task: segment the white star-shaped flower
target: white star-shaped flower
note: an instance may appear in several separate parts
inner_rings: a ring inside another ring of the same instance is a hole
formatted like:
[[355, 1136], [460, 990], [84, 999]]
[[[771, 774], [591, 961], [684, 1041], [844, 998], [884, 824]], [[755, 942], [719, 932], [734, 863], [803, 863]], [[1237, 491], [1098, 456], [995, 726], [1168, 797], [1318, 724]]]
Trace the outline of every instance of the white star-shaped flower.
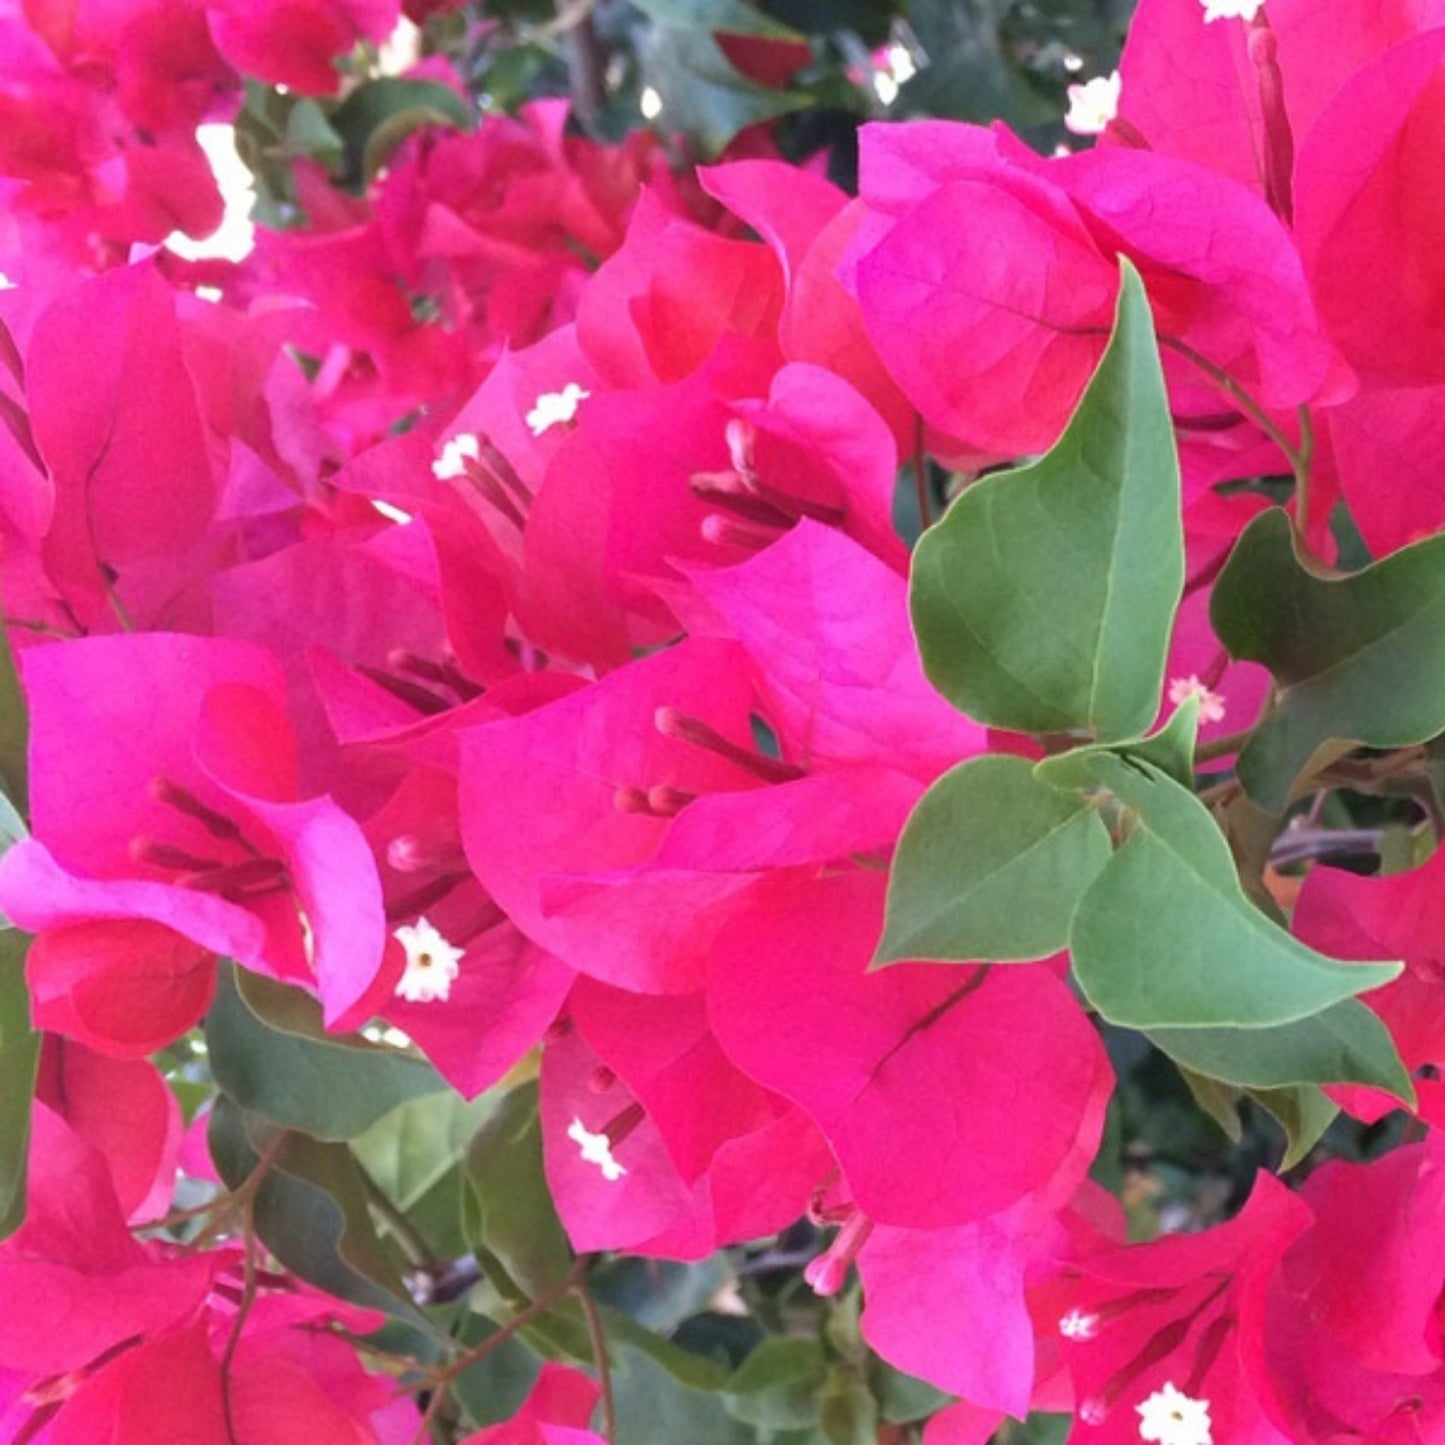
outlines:
[[431, 1002], [448, 999], [451, 985], [458, 977], [464, 950], [453, 945], [423, 917], [419, 917], [414, 925], [406, 925], [396, 929], [393, 936], [402, 944], [406, 954], [406, 967], [394, 990], [397, 995], [410, 1002]]
[[626, 1174], [628, 1170], [613, 1156], [611, 1143], [606, 1134], [590, 1132], [579, 1118], [574, 1117], [567, 1131], [568, 1137], [578, 1145], [584, 1161], [596, 1165], [601, 1171], [604, 1178], [610, 1182], [615, 1182]]
[[1058, 1326], [1061, 1337], [1075, 1341], [1083, 1341], [1093, 1339], [1097, 1334], [1099, 1323], [1099, 1315], [1075, 1309], [1070, 1310], [1060, 1318]]
[[1116, 70], [1107, 76], [1095, 77], [1082, 84], [1072, 84], [1067, 87], [1069, 108], [1063, 122], [1066, 129], [1077, 136], [1100, 135], [1117, 114], [1121, 92], [1121, 74]]
[[433, 475], [439, 480], [447, 480], [466, 475], [466, 460], [477, 460], [479, 456], [478, 438], [474, 434], [462, 433], [445, 442], [441, 456], [432, 462]]
[[1253, 21], [1264, 0], [1201, 0], [1205, 13], [1204, 19], [1206, 23], [1219, 19], [1229, 19], [1236, 18], [1248, 21]]
[[1168, 700], [1173, 707], [1180, 707], [1189, 696], [1197, 696], [1199, 704], [1199, 721], [1206, 724], [1222, 722], [1226, 715], [1227, 707], [1224, 697], [1210, 690], [1196, 675], [1171, 679], [1168, 691]]
[[1213, 1445], [1208, 1401], [1195, 1399], [1181, 1392], [1170, 1381], [1136, 1408], [1140, 1417], [1139, 1434], [1141, 1439], [1154, 1445]]
[[539, 437], [554, 426], [574, 421], [581, 402], [590, 397], [590, 392], [575, 383], [569, 383], [559, 392], [539, 394], [533, 407], [526, 416], [526, 422], [535, 437]]

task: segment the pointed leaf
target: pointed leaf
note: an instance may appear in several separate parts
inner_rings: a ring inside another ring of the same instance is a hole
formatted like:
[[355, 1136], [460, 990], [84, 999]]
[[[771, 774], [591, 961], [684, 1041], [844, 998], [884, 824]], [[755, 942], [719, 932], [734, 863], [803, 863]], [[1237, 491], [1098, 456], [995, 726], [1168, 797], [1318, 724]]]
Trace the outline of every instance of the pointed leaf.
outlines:
[[1241, 888], [1228, 846], [1207, 810], [1195, 796], [1151, 766], [1103, 754], [1091, 759], [1100, 783], [1135, 814], [1131, 832], [1081, 900], [1073, 920], [1070, 943], [1076, 978], [1084, 993], [1107, 1020], [1131, 1028], [1263, 1028], [1298, 1021], [1399, 975], [1399, 963], [1341, 963], [1314, 952], [1274, 925], [1248, 901]]
[[1122, 260], [1124, 278], [1112, 340], [1063, 437], [1033, 465], [976, 482], [919, 542], [913, 571], [912, 608], [926, 672], [942, 693], [978, 722], [1033, 733], [1086, 730], [1105, 740], [1131, 737], [1147, 728], [1157, 709], [1174, 612], [1181, 595], [1184, 573], [1178, 462], [1162, 374], [1144, 287], [1130, 264]]
[[1151, 1029], [1148, 1036], [1169, 1056], [1196, 1073], [1235, 1085], [1266, 1089], [1302, 1084], [1355, 1083], [1383, 1088], [1412, 1106], [1415, 1094], [1388, 1030], [1376, 1015], [1356, 1000], [1347, 1000], [1307, 1018], [1271, 1029]]
[[937, 780], [917, 804], [902, 833], [891, 875], [884, 932], [874, 963], [914, 960], [1026, 961], [1046, 957], [1065, 946], [1072, 914], [1080, 896], [1111, 856], [1107, 830], [1096, 810], [1076, 794], [1061, 792], [1036, 778], [1028, 759], [998, 753], [966, 761]]
[[1252, 1090], [1250, 1095], [1277, 1120], [1285, 1131], [1287, 1143], [1286, 1152], [1280, 1164], [1281, 1173], [1298, 1165], [1321, 1138], [1340, 1110], [1316, 1085], [1297, 1085], [1274, 1090]]
[[1034, 765], [1035, 777], [1057, 789], [1088, 789], [1097, 783], [1091, 760], [1105, 754], [1149, 764], [1191, 791], [1194, 783], [1194, 755], [1198, 732], [1198, 697], [1191, 695], [1173, 713], [1164, 727], [1149, 737], [1125, 740], [1116, 743], [1087, 745], [1046, 758]]
[[1214, 588], [1210, 619], [1232, 656], [1265, 664], [1277, 680], [1279, 701], [1238, 756], [1238, 776], [1252, 798], [1276, 814], [1284, 809], [1296, 778], [1320, 749], [1330, 743], [1388, 748], [1417, 744], [1445, 730], [1445, 534], [1402, 549], [1359, 573], [1332, 575], [1299, 555], [1287, 516], [1277, 509], [1261, 515], [1243, 533]]

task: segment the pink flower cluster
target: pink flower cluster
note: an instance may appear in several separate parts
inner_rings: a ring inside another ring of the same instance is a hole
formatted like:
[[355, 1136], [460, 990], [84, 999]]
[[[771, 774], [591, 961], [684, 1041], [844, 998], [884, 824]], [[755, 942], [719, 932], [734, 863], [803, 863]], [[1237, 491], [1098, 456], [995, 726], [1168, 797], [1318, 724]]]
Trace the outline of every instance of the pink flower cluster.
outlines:
[[[1371, 547], [1384, 552], [1445, 524], [1445, 493], [1433, 463], [1445, 417], [1445, 218], [1436, 177], [1445, 140], [1445, 7], [1422, 0], [1272, 0], [1254, 17], [1207, 24], [1198, 0], [1142, 0], [1124, 59], [1119, 114], [1092, 151], [1043, 160], [1006, 130], [933, 123], [865, 129], [859, 197], [773, 159], [701, 171], [702, 197], [668, 174], [652, 141], [610, 149], [567, 138], [555, 108], [410, 143], [366, 201], [333, 197], [311, 176], [309, 229], [267, 237], [212, 304], [131, 246], [217, 219], [194, 127], [232, 92], [235, 67], [302, 90], [328, 90], [338, 52], [391, 26], [395, 3], [114, 3], [0, 8], [0, 157], [7, 245], [45, 248], [0, 305], [0, 593], [30, 712], [30, 835], [0, 860], [0, 910], [34, 938], [25, 970], [44, 1051], [25, 1225], [0, 1247], [0, 1432], [37, 1445], [186, 1441], [408, 1440], [418, 1417], [345, 1342], [380, 1321], [277, 1272], [246, 1270], [241, 1250], [136, 1240], [169, 1203], [183, 1144], [178, 1108], [148, 1057], [196, 1026], [212, 998], [217, 957], [315, 995], [335, 1031], [379, 1020], [407, 1034], [460, 1093], [475, 1097], [539, 1045], [546, 1176], [573, 1248], [692, 1260], [810, 1217], [839, 1230], [808, 1276], [826, 1294], [859, 1268], [865, 1337], [883, 1358], [958, 1398], [928, 1425], [928, 1445], [971, 1445], [1032, 1408], [1074, 1413], [1073, 1442], [1255, 1445], [1433, 1440], [1445, 1432], [1441, 1093], [1423, 1081], [1417, 1141], [1370, 1164], [1329, 1163], [1295, 1192], [1265, 1174], [1234, 1221], [1205, 1233], [1128, 1247], [1118, 1204], [1089, 1177], [1115, 1080], [1096, 1030], [1065, 981], [1067, 958], [1008, 968], [916, 963], [870, 974], [892, 847], [924, 788], [959, 759], [1033, 744], [975, 726], [928, 687], [908, 624], [907, 551], [892, 522], [899, 465], [924, 452], [967, 474], [1051, 444], [1104, 350], [1124, 254], [1140, 269], [1153, 306], [1184, 463], [1188, 585], [1168, 669], [1172, 692], [1208, 694], [1206, 739], [1248, 725], [1268, 687], [1260, 668], [1231, 663], [1207, 626], [1210, 582], [1261, 498], [1222, 484], [1308, 467], [1306, 533], [1327, 553], [1330, 504], [1343, 495]], [[1299, 930], [1342, 956], [1403, 956], [1410, 968], [1377, 1002], [1411, 1068], [1445, 1064], [1436, 864], [1382, 882], [1318, 871], [1304, 887]], [[475, 1440], [591, 1442], [592, 1387], [549, 1369], [521, 1418]], [[1387, 1106], [1358, 1090], [1346, 1102], [1365, 1118]]]

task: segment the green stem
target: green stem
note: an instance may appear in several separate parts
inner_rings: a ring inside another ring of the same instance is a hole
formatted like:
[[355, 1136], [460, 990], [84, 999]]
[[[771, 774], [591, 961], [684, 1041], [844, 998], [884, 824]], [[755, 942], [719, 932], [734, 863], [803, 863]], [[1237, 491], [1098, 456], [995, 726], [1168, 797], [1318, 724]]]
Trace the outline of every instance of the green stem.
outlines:
[[610, 1445], [616, 1445], [617, 1436], [615, 1407], [606, 1338], [599, 1312], [584, 1281], [579, 1280], [575, 1290], [585, 1318], [600, 1387], [603, 1416], [603, 1435]]

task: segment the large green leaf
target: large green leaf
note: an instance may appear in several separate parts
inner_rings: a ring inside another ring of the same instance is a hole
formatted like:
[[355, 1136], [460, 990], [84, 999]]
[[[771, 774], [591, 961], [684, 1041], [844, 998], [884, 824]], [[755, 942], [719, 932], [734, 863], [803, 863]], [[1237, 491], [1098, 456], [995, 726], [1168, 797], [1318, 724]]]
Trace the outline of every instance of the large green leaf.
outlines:
[[1293, 1023], [1263, 1029], [1156, 1029], [1148, 1035], [1166, 1054], [1196, 1073], [1236, 1085], [1266, 1090], [1301, 1084], [1354, 1083], [1378, 1087], [1413, 1105], [1415, 1093], [1388, 1030], [1376, 1015], [1353, 998]]
[[828, 1365], [819, 1339], [800, 1336], [767, 1338], [747, 1355], [723, 1388], [728, 1409], [741, 1421], [774, 1429], [802, 1429], [816, 1423], [819, 1411], [818, 1397], [827, 1378]]
[[[412, 1305], [400, 1277], [376, 1234], [356, 1164], [346, 1147], [290, 1133], [254, 1195], [255, 1232], [279, 1262], [305, 1280], [342, 1299], [425, 1325], [425, 1317]], [[212, 1157], [225, 1184], [234, 1189], [252, 1174], [265, 1150], [276, 1141], [276, 1130], [265, 1120], [245, 1112], [223, 1095], [213, 1108], [208, 1137]]]
[[916, 549], [911, 594], [913, 616], [926, 672], [935, 686], [961, 709], [986, 724], [1031, 733], [1087, 731], [1106, 741], [1137, 736], [1152, 722], [1157, 709], [1174, 613], [1182, 591], [1184, 568], [1177, 453], [1147, 298], [1137, 273], [1125, 259], [1116, 324], [1108, 348], [1064, 434], [1047, 454], [1032, 465], [986, 478], [965, 491]]
[[1311, 759], [1330, 742], [1388, 748], [1419, 743], [1445, 730], [1445, 534], [1407, 547], [1358, 573], [1336, 576], [1300, 555], [1286, 514], [1276, 509], [1257, 518], [1244, 532], [1214, 588], [1210, 613], [1216, 632], [1234, 657], [1256, 661], [1270, 669], [1278, 685], [1277, 705], [1258, 727], [1238, 758], [1238, 775], [1250, 796], [1274, 813], [1282, 812], [1294, 783]]
[[1399, 963], [1341, 963], [1314, 952], [1276, 926], [1249, 902], [1241, 888], [1228, 846], [1204, 805], [1193, 794], [1148, 764], [1102, 753], [1091, 760], [1100, 784], [1131, 812], [1129, 834], [1078, 904], [1069, 937], [1075, 975], [1084, 993], [1106, 1019], [1130, 1028], [1263, 1028], [1296, 1022], [1399, 975]]
[[[631, 1445], [678, 1445], [682, 1442], [705, 1442], [709, 1445], [756, 1445], [757, 1437], [753, 1430], [729, 1414], [718, 1389], [722, 1381], [712, 1378], [692, 1388], [678, 1372], [665, 1367], [656, 1348], [643, 1348], [633, 1333], [624, 1336], [617, 1328], [619, 1317], [604, 1315], [608, 1338], [615, 1342], [613, 1384], [617, 1423], [617, 1439]], [[668, 1343], [657, 1338], [659, 1346]], [[698, 1366], [708, 1363], [697, 1359]]]
[[422, 1096], [392, 1110], [352, 1142], [353, 1152], [372, 1179], [400, 1209], [407, 1210], [422, 1199], [463, 1159], [470, 1138], [495, 1108], [495, 1100], [488, 1094], [468, 1102], [455, 1093]]
[[1024, 961], [1045, 957], [1064, 947], [1077, 899], [1110, 858], [1109, 834], [1096, 809], [1076, 793], [1062, 792], [1035, 777], [1030, 760], [998, 753], [968, 760], [939, 778], [922, 797], [905, 826], [891, 872], [884, 932], [875, 960], [882, 964], [906, 959]]
[[647, 79], [662, 100], [661, 123], [670, 131], [678, 131], [699, 142], [708, 155], [717, 155], [742, 128], [808, 106], [810, 97], [800, 92], [771, 89], [755, 84], [733, 68], [708, 31], [659, 24], [648, 31], [639, 50]]
[[206, 1020], [206, 1038], [213, 1075], [221, 1089], [244, 1108], [323, 1140], [340, 1141], [360, 1135], [401, 1102], [446, 1090], [446, 1084], [427, 1063], [386, 1048], [374, 1047], [357, 1038], [325, 1034], [316, 1002], [297, 990], [249, 975], [241, 987], [233, 968], [221, 968], [215, 1000]]
[[24, 1218], [31, 1111], [41, 1038], [31, 1026], [24, 963], [30, 937], [13, 929], [0, 930], [0, 1240], [17, 1230]]
[[637, 7], [655, 21], [661, 24], [767, 39], [798, 40], [798, 33], [743, 0], [633, 0]]
[[572, 1255], [549, 1192], [543, 1170], [541, 1133], [537, 1107], [537, 1085], [531, 1081], [509, 1092], [470, 1141], [466, 1155], [466, 1170], [470, 1188], [468, 1225], [482, 1262], [498, 1264], [526, 1297], [535, 1298], [558, 1285], [572, 1266]]

